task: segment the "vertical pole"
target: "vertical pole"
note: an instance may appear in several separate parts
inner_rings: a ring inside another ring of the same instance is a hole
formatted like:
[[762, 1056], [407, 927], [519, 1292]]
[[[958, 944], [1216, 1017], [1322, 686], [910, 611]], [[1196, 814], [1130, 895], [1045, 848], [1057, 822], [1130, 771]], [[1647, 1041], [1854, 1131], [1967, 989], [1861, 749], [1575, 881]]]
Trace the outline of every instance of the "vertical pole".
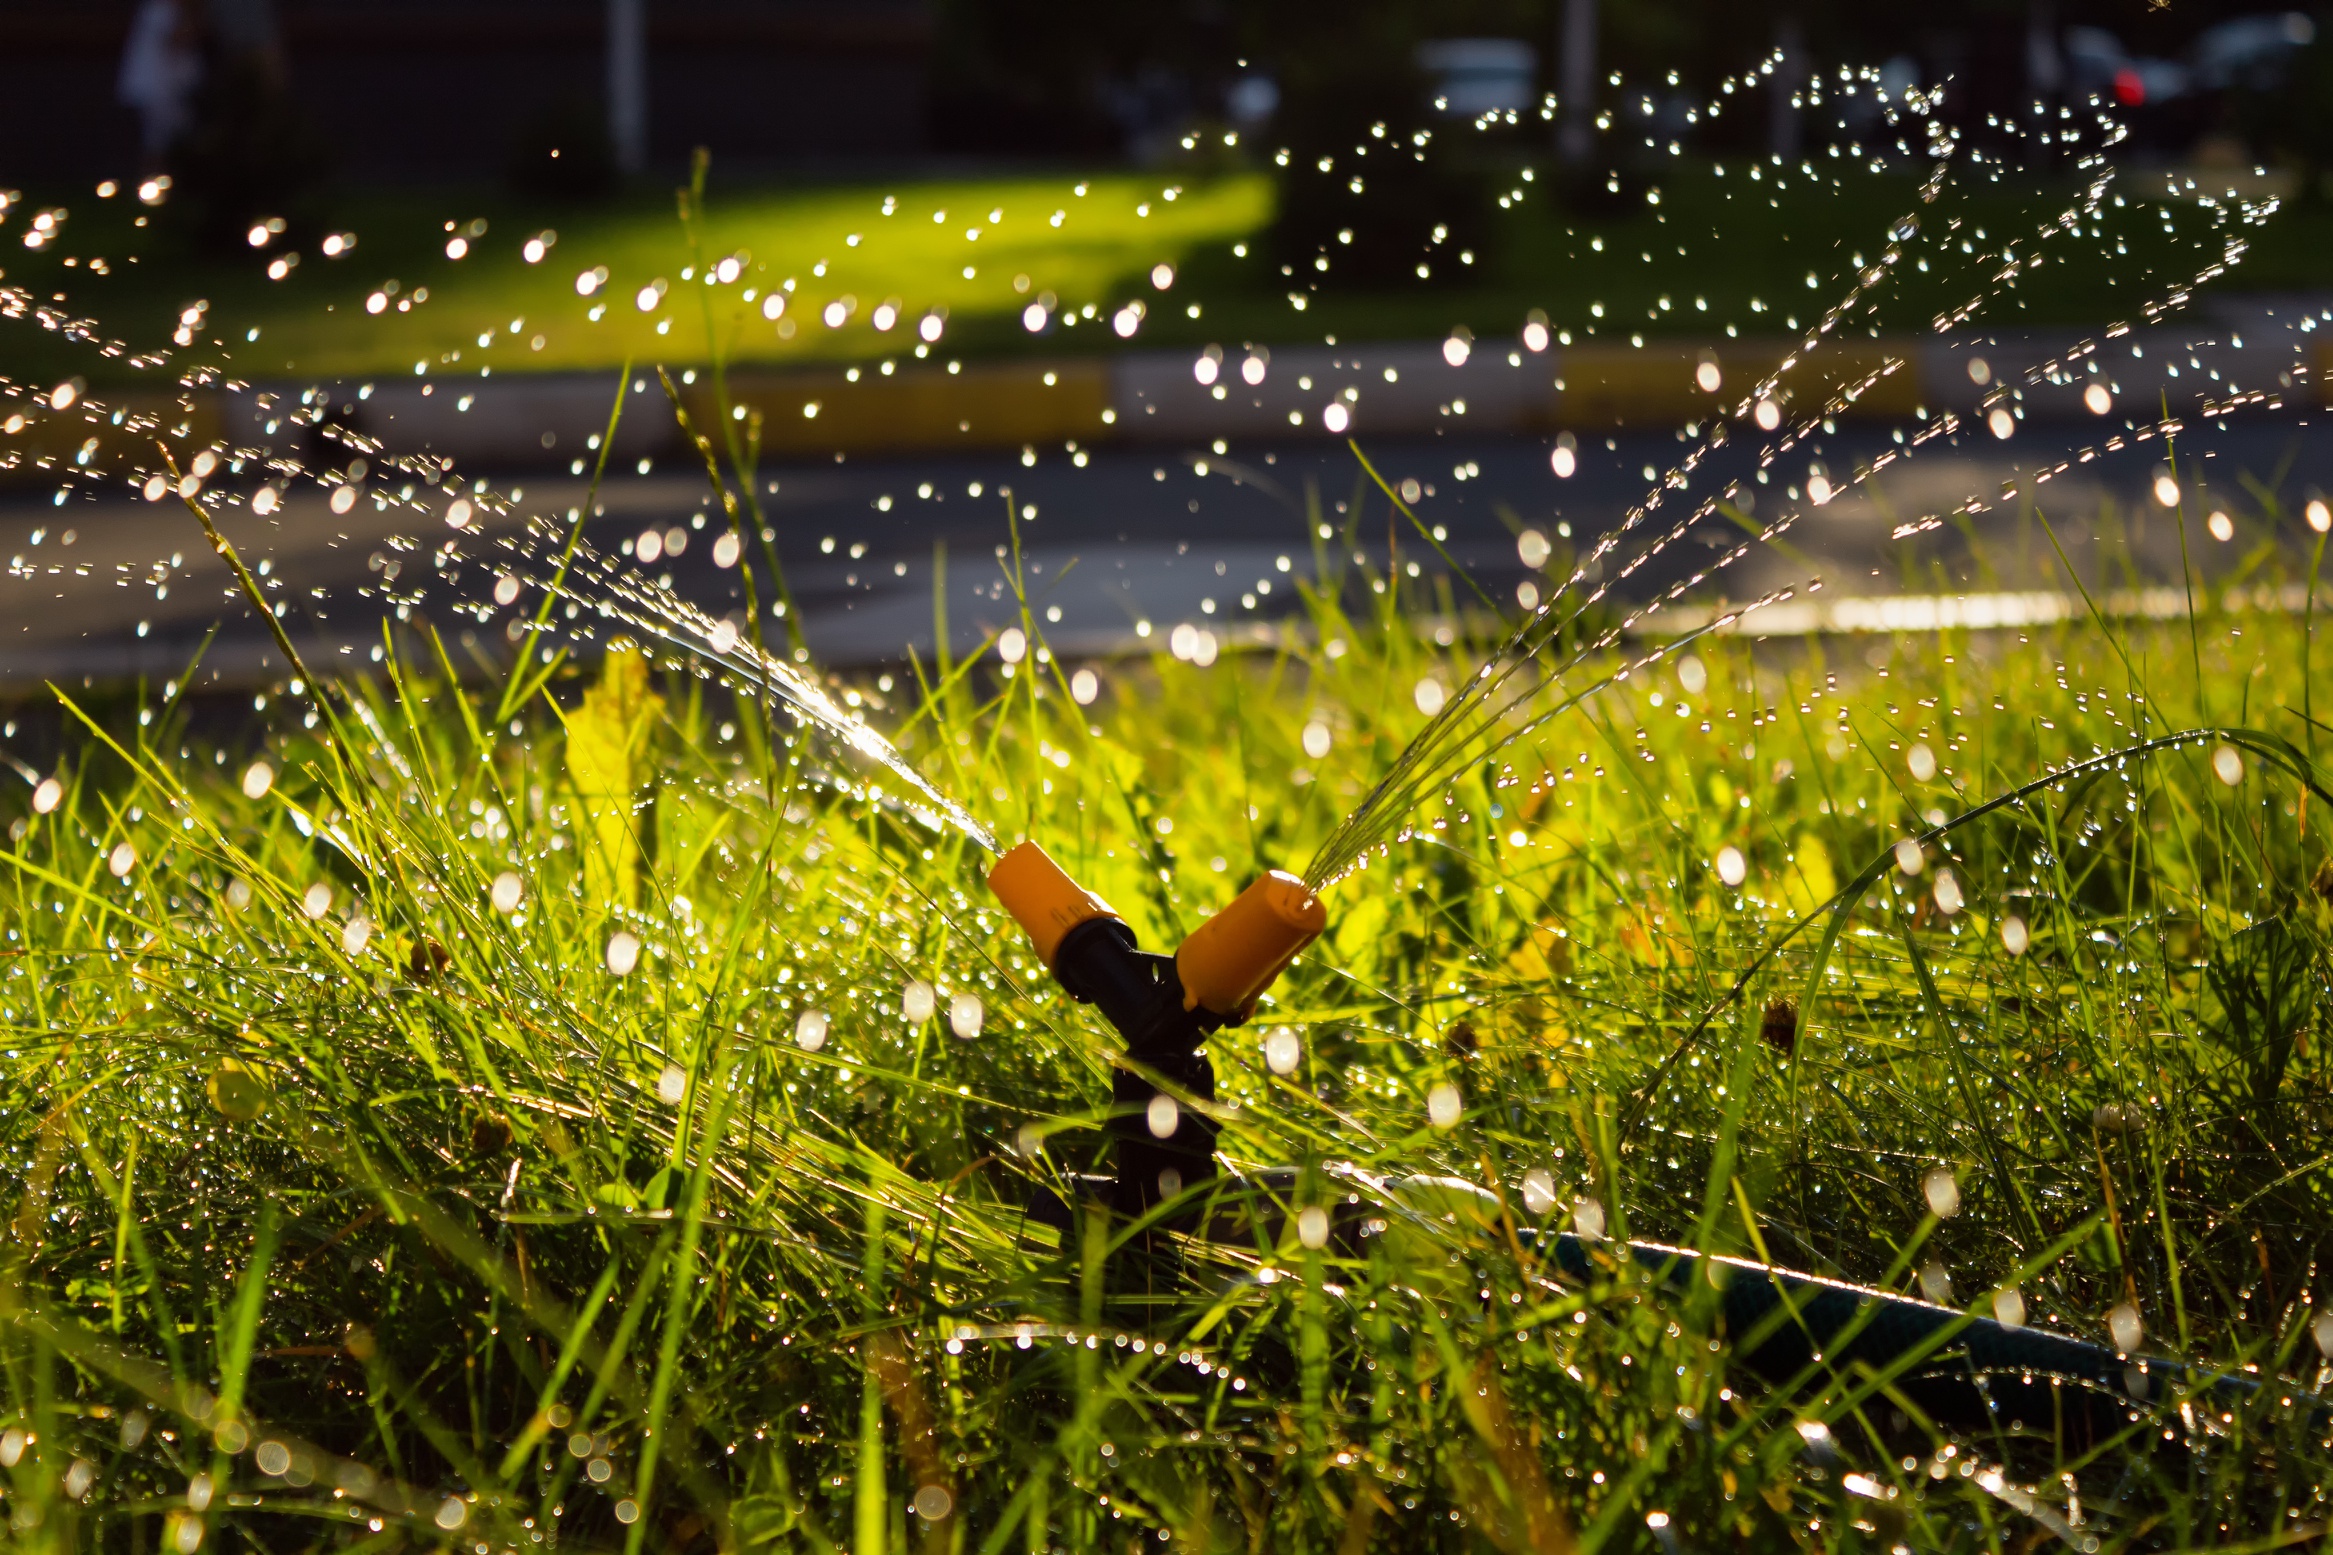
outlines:
[[1801, 114], [1794, 101], [1802, 87], [1806, 72], [1804, 31], [1796, 15], [1785, 14], [1777, 27], [1777, 51], [1779, 58], [1771, 82], [1770, 148], [1772, 155], [1785, 161], [1797, 158], [1801, 142]]
[[607, 114], [609, 141], [619, 171], [635, 176], [646, 169], [648, 120], [645, 0], [607, 0]]
[[1559, 151], [1564, 161], [1575, 166], [1586, 164], [1592, 158], [1594, 147], [1595, 60], [1598, 0], [1566, 0], [1560, 54], [1561, 127], [1559, 134]]
[[2053, 0], [2030, 0], [2027, 9], [2026, 57], [2028, 109], [2032, 121], [2028, 126], [2027, 160], [2037, 164], [2047, 161], [2049, 142], [2042, 137], [2046, 119], [2062, 88], [2062, 64], [2057, 41], [2056, 5]]

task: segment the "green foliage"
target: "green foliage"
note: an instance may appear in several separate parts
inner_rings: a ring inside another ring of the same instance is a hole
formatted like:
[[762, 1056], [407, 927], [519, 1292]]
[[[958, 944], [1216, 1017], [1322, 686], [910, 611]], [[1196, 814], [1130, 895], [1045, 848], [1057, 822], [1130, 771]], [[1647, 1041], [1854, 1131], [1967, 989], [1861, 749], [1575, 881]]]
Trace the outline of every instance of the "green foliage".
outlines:
[[[1248, 1026], [1217, 1039], [1225, 1157], [1245, 1175], [1216, 1240], [1161, 1268], [1098, 1216], [1057, 1240], [1025, 1208], [1102, 1158], [1113, 1040], [1054, 987], [981, 885], [982, 850], [899, 807], [901, 786], [658, 650], [559, 675], [510, 730], [487, 717], [499, 694], [414, 671], [337, 687], [255, 750], [206, 746], [176, 703], [85, 720], [54, 809], [22, 812], [0, 867], [0, 1019], [15, 1204], [0, 1309], [0, 1463], [18, 1541], [41, 1548], [464, 1545], [630, 1549], [1582, 1549], [1607, 1546], [1996, 1548], [2062, 1523], [2110, 1548], [2269, 1538], [2324, 1517], [2328, 1463], [2293, 1389], [2319, 1382], [2316, 1268], [2326, 1254], [2323, 795], [2303, 719], [2307, 622], [2216, 614], [2184, 625], [1781, 646], [1709, 637], [1462, 770], [1328, 892], [1333, 927]], [[1032, 834], [1162, 948], [1266, 865], [1299, 865], [1423, 726], [1419, 682], [1460, 683], [1493, 630], [1324, 545], [1327, 571], [1288, 630], [1202, 668], [1167, 657], [1105, 666], [1088, 707], [1041, 638], [1012, 670], [983, 657], [913, 689], [848, 686], [924, 775], [1008, 836]], [[1788, 1390], [1746, 1373], [1712, 1303], [1610, 1260], [1586, 1283], [1560, 1275], [1532, 1240], [1580, 1222], [1932, 1294], [1987, 1315], [2013, 1289], [2033, 1322], [2103, 1338], [2110, 1307], [2133, 1302], [2155, 1352], [2291, 1380], [2198, 1424], [2174, 1399], [2133, 1407], [2125, 1441], [1949, 1435], [1871, 1373], [1816, 1370]], [[1548, 706], [1614, 667], [1591, 659], [1535, 693]], [[1305, 1207], [1374, 1233], [1306, 1242]], [[1285, 1073], [1261, 1039], [1296, 1034]]]

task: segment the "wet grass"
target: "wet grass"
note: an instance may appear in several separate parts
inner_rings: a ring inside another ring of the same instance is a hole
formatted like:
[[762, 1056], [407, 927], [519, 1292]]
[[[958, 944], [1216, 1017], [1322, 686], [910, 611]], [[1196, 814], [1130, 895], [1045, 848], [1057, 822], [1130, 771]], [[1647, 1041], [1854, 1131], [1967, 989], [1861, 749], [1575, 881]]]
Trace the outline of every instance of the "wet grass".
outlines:
[[[372, 680], [276, 692], [243, 736], [199, 737], [175, 689], [103, 710], [66, 703], [67, 753], [6, 798], [0, 987], [11, 1211], [0, 1319], [0, 1462], [15, 1539], [29, 1547], [954, 1550], [1783, 1549], [2267, 1548], [2323, 1525], [2327, 1456], [2299, 1391], [2326, 1381], [2327, 854], [2305, 618], [2215, 612], [2179, 625], [1773, 646], [1709, 637], [1463, 770], [1327, 895], [1333, 925], [1248, 1026], [1215, 1039], [1227, 1159], [1294, 1169], [1281, 1210], [1362, 1198], [1389, 1234], [1315, 1247], [1277, 1215], [1147, 1273], [1099, 1216], [1060, 1239], [1025, 1216], [1033, 1189], [1101, 1165], [1113, 1039], [1053, 986], [982, 885], [983, 850], [901, 808], [901, 787], [673, 657], [458, 683], [417, 635]], [[835, 688], [1004, 838], [1034, 835], [1163, 949], [1265, 866], [1298, 866], [1486, 651], [1488, 629], [1322, 541], [1325, 585], [1278, 645], [1189, 662], [1054, 663], [1030, 611], [1028, 651]], [[2261, 1378], [2251, 1402], [2132, 1401], [2120, 1439], [1932, 1426], [1883, 1374], [1817, 1367], [1785, 1389], [1746, 1373], [1712, 1306], [1615, 1260], [1584, 1282], [1558, 1274], [1532, 1237], [1576, 1221], [1921, 1293], [1986, 1316], [2014, 1289], [2030, 1322], [2104, 1341], [2119, 1307], [2152, 1352]], [[1345, 1170], [1481, 1184], [1493, 1210], [1371, 1185]], [[1539, 687], [1529, 713], [1613, 668], [1596, 657]]]

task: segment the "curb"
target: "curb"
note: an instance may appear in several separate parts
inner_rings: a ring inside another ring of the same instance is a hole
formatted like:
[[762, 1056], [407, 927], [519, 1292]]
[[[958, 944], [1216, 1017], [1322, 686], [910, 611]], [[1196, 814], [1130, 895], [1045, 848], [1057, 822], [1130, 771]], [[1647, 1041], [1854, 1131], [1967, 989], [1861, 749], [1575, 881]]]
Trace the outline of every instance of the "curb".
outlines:
[[[2122, 419], [2115, 412], [2217, 415], [2247, 405], [2269, 410], [2332, 409], [2333, 341], [2280, 345], [2204, 342], [2159, 328], [2095, 343], [2081, 336], [1894, 337], [1828, 345], [1798, 354], [1793, 341], [1548, 348], [1442, 341], [1120, 354], [1116, 357], [797, 370], [739, 369], [728, 376], [732, 406], [760, 415], [763, 458], [790, 462], [856, 454], [936, 455], [1038, 445], [1352, 436], [1515, 435], [1661, 430], [1747, 410], [1742, 395], [1789, 362], [1775, 399], [1784, 415], [1805, 415], [1851, 385], [1865, 385], [1841, 419], [1905, 419], [2002, 407], [2018, 420]], [[110, 426], [162, 431], [187, 448], [270, 449], [327, 418], [399, 452], [424, 452], [466, 467], [530, 467], [587, 457], [610, 412], [608, 374], [321, 385], [247, 384], [173, 395], [142, 391], [52, 411], [35, 390], [6, 386], [25, 414], [15, 433], [0, 433], [0, 478], [25, 483], [72, 472], [130, 475], [149, 463], [143, 439], [106, 436]], [[652, 373], [636, 373], [612, 452], [623, 461], [687, 452]], [[2054, 359], [2074, 366], [1992, 400], [1972, 372], [1992, 381]], [[716, 410], [710, 384], [691, 370], [682, 398], [699, 430], [711, 434]], [[2094, 414], [2082, 396], [2094, 380], [2109, 385], [2108, 409]]]

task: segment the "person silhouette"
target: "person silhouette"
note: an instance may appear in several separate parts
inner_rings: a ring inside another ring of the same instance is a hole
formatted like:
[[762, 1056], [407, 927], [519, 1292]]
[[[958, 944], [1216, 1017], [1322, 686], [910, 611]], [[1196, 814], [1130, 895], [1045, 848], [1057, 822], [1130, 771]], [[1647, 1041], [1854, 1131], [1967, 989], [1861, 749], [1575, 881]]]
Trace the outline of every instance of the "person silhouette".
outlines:
[[181, 0], [144, 0], [134, 16], [125, 46], [117, 82], [117, 98], [141, 117], [141, 161], [148, 171], [159, 168], [190, 124], [192, 99], [204, 73], [195, 20]]

